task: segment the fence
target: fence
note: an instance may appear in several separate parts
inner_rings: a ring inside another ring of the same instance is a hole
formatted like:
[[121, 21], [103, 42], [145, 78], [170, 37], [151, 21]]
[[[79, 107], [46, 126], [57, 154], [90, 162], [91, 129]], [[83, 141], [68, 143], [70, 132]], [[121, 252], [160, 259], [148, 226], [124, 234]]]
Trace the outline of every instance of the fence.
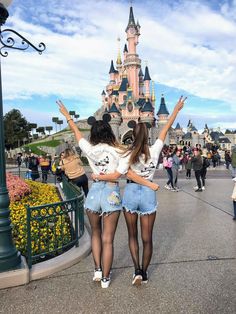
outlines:
[[79, 246], [79, 239], [84, 234], [84, 194], [75, 186], [64, 177], [63, 178], [62, 185], [64, 194], [66, 197], [66, 201], [32, 207], [27, 207], [27, 252], [26, 256], [28, 263], [30, 269], [34, 263], [49, 259], [62, 253], [74, 246]]
[[[32, 172], [27, 169], [19, 167], [18, 166], [16, 171], [16, 169], [12, 169], [12, 170], [8, 168], [7, 171], [11, 172], [12, 174], [20, 177], [24, 179], [32, 179]], [[47, 181], [48, 183], [52, 183], [56, 184], [56, 176], [50, 171], [48, 171], [47, 174]], [[44, 179], [43, 178], [43, 172], [40, 170], [37, 172], [39, 176], [36, 180], [36, 181]], [[34, 173], [33, 173], [34, 175], [36, 174]]]

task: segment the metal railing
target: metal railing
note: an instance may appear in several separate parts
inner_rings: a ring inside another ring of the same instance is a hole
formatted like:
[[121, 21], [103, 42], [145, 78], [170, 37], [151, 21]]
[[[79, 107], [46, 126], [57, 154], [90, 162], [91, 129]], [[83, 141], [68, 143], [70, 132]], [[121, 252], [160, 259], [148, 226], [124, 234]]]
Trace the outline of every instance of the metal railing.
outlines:
[[[37, 174], [24, 168], [22, 169], [21, 167], [17, 167], [17, 169], [8, 169], [8, 171], [12, 173], [14, 175], [18, 176], [23, 179], [27, 179], [31, 180], [34, 179], [35, 176], [37, 178], [34, 180], [39, 182], [43, 180], [43, 173], [40, 169], [37, 173]], [[53, 172], [49, 171], [47, 173], [47, 183], [52, 183], [56, 184], [56, 180], [57, 178]]]
[[[62, 179], [61, 186], [66, 199], [70, 199], [80, 195], [81, 198], [82, 196], [84, 201], [84, 194], [80, 188], [69, 181], [65, 175], [62, 175]], [[81, 237], [83, 235], [84, 231], [84, 208], [83, 206], [79, 206], [78, 210], [79, 228], [79, 237]]]
[[74, 246], [79, 246], [79, 240], [84, 233], [84, 195], [79, 188], [76, 187], [63, 176], [62, 189], [66, 199], [65, 201], [37, 206], [31, 207], [27, 207], [27, 251], [26, 256], [28, 263], [30, 269], [34, 263], [46, 260], [61, 254]]

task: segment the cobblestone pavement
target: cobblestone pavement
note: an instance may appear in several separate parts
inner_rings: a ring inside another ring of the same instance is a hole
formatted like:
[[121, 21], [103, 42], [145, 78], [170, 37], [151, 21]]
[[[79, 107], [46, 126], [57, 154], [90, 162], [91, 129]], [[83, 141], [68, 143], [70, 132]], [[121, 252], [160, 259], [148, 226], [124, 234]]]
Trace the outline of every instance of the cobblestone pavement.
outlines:
[[[225, 314], [236, 313], [236, 224], [232, 219], [232, 202], [230, 198], [233, 186], [229, 173], [225, 171], [225, 177], [208, 178], [205, 192], [195, 193], [193, 189], [195, 179], [187, 180], [183, 178], [178, 181], [182, 191], [175, 193], [163, 189], [166, 179], [158, 179], [161, 188], [158, 194], [159, 206], [154, 231], [154, 251], [149, 271], [150, 277], [149, 283], [138, 288], [131, 286], [133, 268], [127, 242], [127, 233], [123, 215], [121, 215], [115, 239], [115, 253], [111, 286], [107, 289], [101, 289], [100, 285], [92, 282], [93, 266], [92, 256], [90, 255], [75, 266], [44, 279], [30, 283], [29, 285], [0, 291], [0, 313], [43, 313], [142, 313], [148, 313]], [[124, 179], [120, 185], [124, 186]]]

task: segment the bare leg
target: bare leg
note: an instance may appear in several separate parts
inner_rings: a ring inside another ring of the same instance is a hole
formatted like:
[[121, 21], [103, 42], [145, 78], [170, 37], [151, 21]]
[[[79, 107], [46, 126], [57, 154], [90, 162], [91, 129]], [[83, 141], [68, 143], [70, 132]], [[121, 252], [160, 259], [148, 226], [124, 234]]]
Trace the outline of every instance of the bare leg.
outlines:
[[153, 243], [152, 238], [153, 228], [156, 216], [156, 212], [153, 213], [149, 215], [144, 215], [140, 217], [141, 227], [141, 234], [143, 245], [143, 250], [142, 265], [142, 269], [144, 273], [146, 272], [151, 260], [153, 249]]
[[103, 249], [102, 253], [103, 273], [103, 277], [104, 277], [108, 278], [109, 276], [113, 260], [113, 242], [118, 221], [120, 213], [120, 211], [116, 211], [108, 215], [104, 215], [103, 218], [103, 224], [102, 245]]
[[101, 259], [102, 245], [101, 232], [102, 234], [101, 221], [101, 217], [98, 213], [94, 213], [88, 210], [87, 213], [89, 220], [91, 228], [91, 233], [92, 231], [91, 238], [92, 252], [95, 265], [95, 268], [101, 268]]
[[137, 223], [138, 221], [138, 214], [128, 212], [124, 212], [124, 214], [127, 226], [129, 239], [129, 247], [132, 258], [134, 265], [135, 270], [140, 269], [139, 256], [139, 252], [138, 233]]

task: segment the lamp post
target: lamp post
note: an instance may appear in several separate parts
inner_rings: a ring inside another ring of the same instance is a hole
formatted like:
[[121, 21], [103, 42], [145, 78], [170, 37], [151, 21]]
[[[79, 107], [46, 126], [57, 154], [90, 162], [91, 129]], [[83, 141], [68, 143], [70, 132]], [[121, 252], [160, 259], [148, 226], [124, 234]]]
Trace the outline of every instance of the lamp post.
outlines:
[[[3, 109], [2, 90], [1, 67], [1, 59], [0, 62], [0, 272], [12, 269], [16, 267], [20, 264], [21, 260], [21, 256], [14, 245], [12, 237], [10, 215], [9, 207], [10, 201], [6, 183], [6, 176], [5, 153], [5, 145], [3, 121]], [[45, 43], [40, 43], [37, 47], [32, 44], [25, 38], [17, 32], [11, 29], [7, 29], [1, 30], [1, 27], [5, 22], [9, 15], [7, 7], [11, 4], [12, 0], [0, 0], [0, 45], [1, 43], [0, 52], [0, 57], [7, 57], [8, 55], [7, 49], [25, 50], [30, 47], [37, 51], [41, 54], [46, 48]]]

